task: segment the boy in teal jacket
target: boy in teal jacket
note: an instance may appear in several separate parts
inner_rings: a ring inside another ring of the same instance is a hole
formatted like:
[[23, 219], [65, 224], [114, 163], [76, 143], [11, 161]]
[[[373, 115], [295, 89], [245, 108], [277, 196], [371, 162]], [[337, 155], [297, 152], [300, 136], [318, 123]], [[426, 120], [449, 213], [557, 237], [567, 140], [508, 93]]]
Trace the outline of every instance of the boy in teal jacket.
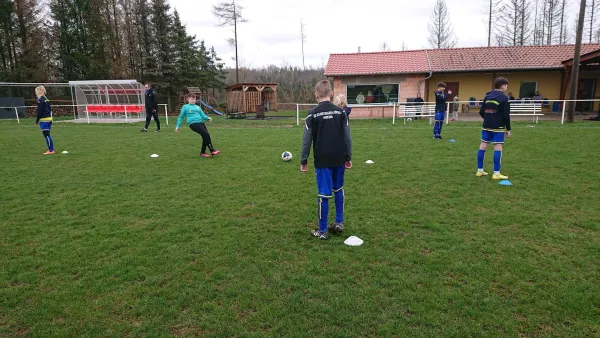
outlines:
[[186, 118], [187, 123], [192, 130], [197, 133], [200, 134], [203, 140], [200, 156], [205, 157], [210, 157], [210, 155], [206, 154], [206, 147], [210, 150], [211, 155], [215, 156], [221, 152], [219, 150], [215, 150], [212, 144], [210, 134], [209, 134], [204, 122], [208, 121], [212, 121], [212, 118], [206, 116], [200, 107], [195, 104], [197, 98], [192, 94], [188, 94], [186, 97], [188, 104], [184, 105], [182, 108], [176, 124], [176, 133], [178, 133], [184, 117]]

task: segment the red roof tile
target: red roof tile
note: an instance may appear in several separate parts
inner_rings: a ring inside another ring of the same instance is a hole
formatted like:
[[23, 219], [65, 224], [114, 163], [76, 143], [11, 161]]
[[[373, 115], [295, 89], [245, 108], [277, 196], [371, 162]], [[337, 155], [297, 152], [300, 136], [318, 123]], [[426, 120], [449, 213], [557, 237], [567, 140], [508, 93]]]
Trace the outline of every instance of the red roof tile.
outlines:
[[[433, 72], [487, 71], [494, 70], [541, 69], [563, 68], [562, 62], [573, 57], [574, 45], [550, 45], [546, 46], [481, 47], [388, 52], [340, 54], [331, 54], [325, 72], [325, 76], [346, 75], [423, 73], [429, 72], [427, 61], [428, 56]], [[595, 51], [600, 50], [600, 44], [583, 44], [581, 50], [582, 55]]]

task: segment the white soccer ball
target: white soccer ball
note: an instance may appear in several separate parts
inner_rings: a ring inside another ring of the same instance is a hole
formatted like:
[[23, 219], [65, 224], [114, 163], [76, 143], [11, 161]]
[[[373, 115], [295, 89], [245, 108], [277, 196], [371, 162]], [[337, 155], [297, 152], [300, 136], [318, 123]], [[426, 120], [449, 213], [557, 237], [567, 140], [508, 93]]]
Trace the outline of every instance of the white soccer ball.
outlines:
[[282, 153], [281, 157], [283, 161], [288, 162], [292, 160], [292, 153], [287, 151], [286, 151]]
[[411, 122], [412, 120], [412, 118], [407, 118], [407, 122]]

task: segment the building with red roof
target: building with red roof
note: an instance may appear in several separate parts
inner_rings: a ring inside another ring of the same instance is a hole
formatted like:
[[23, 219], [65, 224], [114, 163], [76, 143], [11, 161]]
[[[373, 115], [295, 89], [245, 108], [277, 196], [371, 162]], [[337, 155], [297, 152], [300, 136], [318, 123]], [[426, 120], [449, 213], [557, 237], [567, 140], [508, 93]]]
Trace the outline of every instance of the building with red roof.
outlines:
[[[439, 49], [362, 53], [335, 54], [330, 55], [324, 75], [333, 79], [334, 94], [346, 94], [350, 105], [360, 105], [352, 110], [352, 115], [360, 117], [387, 117], [392, 115], [392, 108], [381, 106], [391, 102], [410, 102], [420, 94], [427, 102], [433, 99], [432, 93], [437, 89], [437, 83], [444, 81], [453, 92], [452, 97], [459, 96], [460, 100], [482, 99], [487, 91], [492, 89], [494, 79], [501, 76], [509, 79], [509, 90], [515, 98], [533, 98], [538, 92], [544, 98], [550, 101], [565, 98], [569, 84], [574, 49], [574, 45], [545, 45], [541, 46], [513, 46]], [[600, 92], [597, 85], [600, 78], [600, 44], [583, 44], [581, 50], [581, 65], [578, 98], [583, 99], [600, 98]], [[589, 103], [581, 109], [590, 111], [594, 109], [593, 104]]]

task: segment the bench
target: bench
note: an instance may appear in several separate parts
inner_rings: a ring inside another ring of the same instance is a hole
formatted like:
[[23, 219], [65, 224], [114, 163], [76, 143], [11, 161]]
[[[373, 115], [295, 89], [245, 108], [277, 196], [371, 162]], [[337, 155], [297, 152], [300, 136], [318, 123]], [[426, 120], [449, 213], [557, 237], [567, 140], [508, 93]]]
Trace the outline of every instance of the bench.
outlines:
[[112, 117], [112, 113], [119, 114], [121, 113], [126, 114], [130, 114], [137, 113], [138, 115], [144, 112], [144, 105], [87, 105], [86, 108], [87, 113], [99, 115], [104, 116], [102, 115], [107, 114]]
[[545, 116], [542, 112], [542, 102], [521, 102], [517, 103], [511, 102], [510, 106], [511, 110], [511, 116], [533, 116], [533, 121], [537, 124], [540, 116]]
[[226, 111], [227, 118], [234, 119], [242, 119], [246, 118], [246, 113], [244, 112], [240, 112], [236, 109], [231, 109]]
[[[432, 118], [435, 117], [435, 105], [433, 104], [413, 105], [415, 104], [408, 105], [402, 104], [397, 107], [398, 111], [393, 115], [404, 119], [404, 124], [406, 124], [407, 118], [428, 117], [430, 118], [430, 125], [432, 122]], [[395, 117], [393, 122], [395, 124]]]

